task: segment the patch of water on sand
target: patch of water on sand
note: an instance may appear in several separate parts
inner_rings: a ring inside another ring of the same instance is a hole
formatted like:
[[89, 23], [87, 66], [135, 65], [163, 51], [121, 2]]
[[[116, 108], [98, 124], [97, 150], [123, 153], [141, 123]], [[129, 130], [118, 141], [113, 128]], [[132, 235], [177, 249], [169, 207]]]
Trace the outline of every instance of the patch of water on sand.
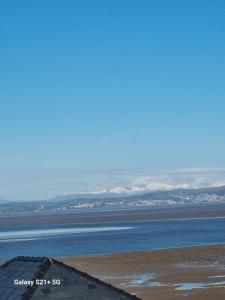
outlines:
[[225, 281], [220, 281], [222, 282], [207, 282], [191, 283], [185, 283], [181, 284], [176, 288], [174, 289], [177, 290], [190, 290], [190, 291], [194, 289], [202, 289], [214, 286], [223, 286], [225, 285]]
[[132, 282], [120, 284], [120, 287], [124, 288], [139, 287], [161, 287], [170, 286], [170, 284], [166, 283], [159, 282], [155, 281], [147, 281], [149, 282], [145, 282], [141, 284], [135, 283], [137, 282]]
[[127, 277], [123, 277], [123, 279], [130, 279], [126, 282], [119, 285], [122, 287], [134, 287], [145, 286], [149, 286], [152, 282], [148, 281], [156, 278], [156, 275], [154, 274], [137, 274], [139, 275], [134, 275]]
[[156, 277], [152, 274], [145, 274], [143, 275], [139, 275], [134, 278], [133, 283], [134, 283], [138, 285], [144, 285], [147, 281], [155, 278]]

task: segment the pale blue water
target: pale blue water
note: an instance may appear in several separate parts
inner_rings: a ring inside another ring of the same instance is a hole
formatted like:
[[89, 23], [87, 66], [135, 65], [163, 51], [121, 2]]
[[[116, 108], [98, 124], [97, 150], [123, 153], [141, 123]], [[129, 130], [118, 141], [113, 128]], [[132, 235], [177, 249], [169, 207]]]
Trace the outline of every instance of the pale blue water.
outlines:
[[189, 219], [171, 220], [149, 221], [101, 223], [82, 225], [63, 225], [39, 226], [31, 227], [4, 228], [0, 228], [0, 260], [4, 260], [9, 259], [17, 255], [42, 256], [55, 256], [96, 255], [107, 253], [116, 253], [152, 249], [181, 247], [221, 243], [225, 243], [225, 218], [209, 218], [207, 219]]

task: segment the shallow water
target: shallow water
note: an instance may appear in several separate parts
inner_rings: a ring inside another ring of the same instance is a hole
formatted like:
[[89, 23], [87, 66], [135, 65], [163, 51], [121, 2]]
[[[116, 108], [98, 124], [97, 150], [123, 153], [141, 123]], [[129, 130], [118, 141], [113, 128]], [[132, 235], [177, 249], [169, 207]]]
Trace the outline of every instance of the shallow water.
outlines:
[[115, 253], [154, 249], [181, 247], [188, 247], [196, 245], [205, 245], [221, 243], [225, 243], [225, 218], [214, 218], [205, 219], [187, 219], [172, 220], [146, 221], [98, 223], [79, 225], [81, 224], [37, 226], [25, 227], [9, 228], [0, 228], [0, 260], [5, 260], [18, 255], [45, 256], [54, 256], [99, 255], [109, 253]]

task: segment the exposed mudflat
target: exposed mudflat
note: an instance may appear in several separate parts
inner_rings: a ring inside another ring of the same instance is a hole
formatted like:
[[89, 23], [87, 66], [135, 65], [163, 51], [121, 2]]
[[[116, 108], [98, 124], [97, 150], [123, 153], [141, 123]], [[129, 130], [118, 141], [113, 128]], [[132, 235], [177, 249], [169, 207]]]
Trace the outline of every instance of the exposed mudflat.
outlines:
[[145, 300], [174, 300], [178, 299], [205, 300], [210, 300], [214, 299], [221, 300], [225, 300], [225, 246], [216, 245], [211, 246], [184, 248], [127, 253], [112, 255], [80, 257], [70, 257], [62, 259], [65, 263], [72, 265], [81, 270], [86, 272], [129, 292], [137, 295]]

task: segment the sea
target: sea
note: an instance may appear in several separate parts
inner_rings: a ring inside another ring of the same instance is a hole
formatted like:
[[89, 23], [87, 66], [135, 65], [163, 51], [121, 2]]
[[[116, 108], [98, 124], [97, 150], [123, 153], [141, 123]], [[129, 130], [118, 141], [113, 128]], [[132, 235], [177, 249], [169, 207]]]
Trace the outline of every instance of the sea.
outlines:
[[66, 224], [22, 227], [4, 227], [0, 228], [0, 261], [8, 260], [15, 256], [21, 255], [28, 256], [41, 256], [62, 257], [71, 256], [98, 255], [147, 250], [165, 249], [172, 248], [219, 244], [225, 244], [225, 217], [215, 217], [175, 219], [165, 219], [146, 221], [105, 222], [88, 224]]

